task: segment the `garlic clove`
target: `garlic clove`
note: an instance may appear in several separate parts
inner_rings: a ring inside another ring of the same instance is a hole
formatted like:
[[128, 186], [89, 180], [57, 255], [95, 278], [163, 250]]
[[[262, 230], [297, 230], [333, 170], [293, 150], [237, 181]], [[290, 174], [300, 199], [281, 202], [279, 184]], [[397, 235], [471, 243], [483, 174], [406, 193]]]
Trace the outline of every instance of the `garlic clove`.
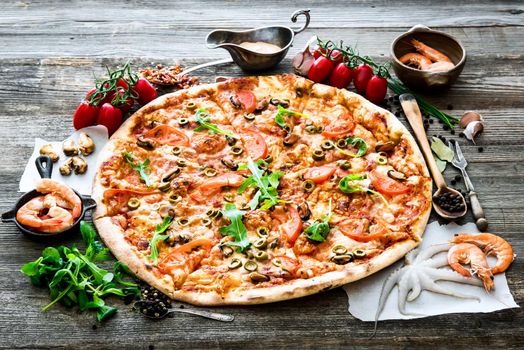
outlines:
[[476, 121], [483, 121], [483, 120], [482, 116], [478, 113], [473, 111], [468, 111], [466, 112], [465, 112], [459, 122], [459, 126], [463, 128], [466, 128], [469, 123]]
[[483, 131], [484, 127], [484, 125], [482, 121], [474, 121], [469, 123], [466, 127], [463, 132], [466, 138], [470, 140], [475, 144], [475, 137]]

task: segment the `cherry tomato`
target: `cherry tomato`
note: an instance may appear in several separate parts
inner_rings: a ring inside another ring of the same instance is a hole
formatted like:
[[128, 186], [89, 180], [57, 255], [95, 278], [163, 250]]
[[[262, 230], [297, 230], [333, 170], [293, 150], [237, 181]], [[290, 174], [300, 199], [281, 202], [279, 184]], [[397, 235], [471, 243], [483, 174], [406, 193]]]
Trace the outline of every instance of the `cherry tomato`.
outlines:
[[342, 62], [343, 58], [344, 58], [343, 54], [339, 51], [337, 50], [333, 50], [330, 55], [330, 59], [336, 63], [338, 63]]
[[254, 130], [248, 129], [242, 129], [242, 141], [251, 158], [255, 160], [261, 159], [266, 157], [268, 152], [268, 147], [266, 142], [263, 136], [258, 132]]
[[109, 103], [104, 103], [100, 108], [97, 119], [96, 123], [100, 125], [104, 125], [108, 130], [108, 134], [111, 135], [119, 128], [122, 123], [122, 111]]
[[[324, 55], [326, 55], [327, 51], [325, 48], [321, 48], [317, 44], [313, 50], [312, 54], [315, 59]], [[333, 61], [337, 63], [342, 61], [343, 57], [342, 53], [338, 50], [333, 50], [331, 53], [329, 58]]]
[[177, 145], [182, 146], [190, 146], [190, 138], [182, 131], [176, 128], [166, 125], [158, 125], [144, 134], [144, 137], [147, 139], [153, 140], [161, 144], [165, 144], [173, 146]]
[[309, 70], [308, 75], [309, 79], [315, 82], [321, 82], [327, 79], [331, 73], [334, 67], [335, 63], [329, 59], [323, 56], [319, 56], [314, 62]]
[[[133, 106], [135, 102], [135, 100], [130, 97], [128, 97], [125, 103], [121, 102], [120, 105], [117, 106], [123, 113], [128, 112]], [[121, 96], [125, 94], [125, 91], [119, 88], [118, 93]]]
[[356, 124], [352, 118], [349, 114], [345, 114], [334, 120], [328, 125], [327, 125], [322, 133], [323, 136], [330, 138], [338, 138], [342, 136], [346, 135], [352, 132], [356, 126]]
[[375, 170], [369, 173], [369, 177], [371, 181], [371, 185], [379, 192], [383, 194], [390, 195], [394, 195], [403, 194], [409, 192], [410, 188], [402, 183], [391, 178], [386, 175], [379, 172]]
[[313, 49], [312, 54], [314, 57], [316, 59], [321, 56], [325, 54], [326, 53], [326, 49], [321, 47], [317, 45], [315, 45]]
[[383, 100], [386, 95], [387, 91], [387, 81], [385, 78], [375, 75], [370, 79], [366, 88], [366, 98], [370, 101], [377, 104]]
[[201, 185], [200, 184], [199, 190], [203, 191], [207, 191], [216, 189], [224, 187], [238, 187], [242, 184], [245, 179], [243, 176], [237, 174], [231, 173], [225, 173], [225, 174], [217, 176], [206, 181]]
[[302, 230], [302, 221], [295, 205], [290, 204], [286, 206], [286, 210], [289, 217], [288, 221], [280, 226], [287, 237], [287, 241], [289, 246], [293, 246], [297, 238]]
[[366, 90], [367, 85], [369, 81], [373, 75], [373, 70], [370, 66], [366, 64], [362, 64], [356, 68], [356, 72], [354, 80], [355, 87], [360, 94], [364, 94]]
[[333, 165], [326, 165], [324, 166], [308, 168], [304, 175], [304, 179], [308, 180], [312, 180], [314, 182], [318, 184], [324, 182], [330, 178], [335, 172], [337, 169], [337, 167]]
[[238, 101], [242, 104], [244, 108], [247, 113], [251, 113], [255, 111], [256, 107], [256, 98], [254, 94], [252, 92], [248, 91], [241, 91], [236, 94]]
[[84, 102], [80, 103], [73, 115], [73, 125], [76, 130], [89, 126], [93, 125], [96, 123], [99, 110], [100, 109], [96, 106], [91, 105], [84, 101]]
[[356, 72], [355, 69], [347, 67], [343, 62], [339, 62], [334, 69], [330, 76], [329, 83], [332, 86], [339, 88], [345, 88], [350, 84], [353, 79]]
[[139, 78], [136, 84], [133, 88], [133, 90], [137, 93], [138, 97], [138, 102], [142, 105], [144, 105], [157, 98], [157, 91], [149, 82], [149, 81], [144, 78]]

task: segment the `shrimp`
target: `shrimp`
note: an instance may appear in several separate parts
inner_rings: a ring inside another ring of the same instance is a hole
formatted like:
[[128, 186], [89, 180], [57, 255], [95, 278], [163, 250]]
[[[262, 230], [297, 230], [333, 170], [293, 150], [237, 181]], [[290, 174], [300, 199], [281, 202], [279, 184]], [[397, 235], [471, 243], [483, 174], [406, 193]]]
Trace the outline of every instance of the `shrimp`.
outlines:
[[72, 216], [75, 221], [80, 215], [82, 210], [82, 203], [80, 199], [73, 190], [69, 187], [61, 183], [54, 180], [48, 179], [42, 179], [37, 182], [36, 190], [41, 193], [46, 194], [51, 194], [62, 199], [69, 204], [71, 211]]
[[496, 274], [504, 272], [510, 266], [514, 259], [514, 255], [512, 247], [506, 240], [496, 235], [489, 233], [482, 233], [480, 234], [463, 234], [455, 236], [450, 242], [453, 243], [470, 243], [475, 245], [482, 249], [487, 256], [491, 255], [497, 257], [497, 263], [491, 269], [492, 274]]
[[43, 232], [56, 232], [67, 228], [73, 224], [73, 217], [67, 210], [56, 206], [49, 208], [47, 214], [43, 215], [47, 210], [47, 209], [44, 205], [45, 196], [39, 196], [32, 199], [26, 203], [17, 211], [16, 218], [19, 223], [23, 225], [37, 230]]
[[441, 52], [415, 39], [412, 39], [411, 42], [413, 46], [414, 46], [416, 50], [427, 58], [434, 62], [448, 62], [452, 63], [452, 62], [449, 57], [445, 55]]
[[442, 61], [438, 62], [436, 62], [429, 65], [425, 70], [429, 72], [435, 73], [448, 71], [454, 68], [455, 66], [453, 63]]
[[[482, 281], [487, 292], [489, 292], [494, 286], [493, 275], [487, 262], [486, 256], [480, 248], [473, 244], [467, 243], [460, 243], [451, 247], [448, 253], [448, 263], [452, 269], [466, 277], [471, 277], [471, 273], [472, 272], [478, 276]], [[471, 272], [463, 267], [461, 264], [470, 264], [471, 266]]]
[[432, 63], [432, 61], [426, 57], [420, 54], [416, 53], [408, 53], [399, 58], [399, 59], [403, 64], [415, 66], [417, 69], [422, 70], [427, 70], [428, 68]]

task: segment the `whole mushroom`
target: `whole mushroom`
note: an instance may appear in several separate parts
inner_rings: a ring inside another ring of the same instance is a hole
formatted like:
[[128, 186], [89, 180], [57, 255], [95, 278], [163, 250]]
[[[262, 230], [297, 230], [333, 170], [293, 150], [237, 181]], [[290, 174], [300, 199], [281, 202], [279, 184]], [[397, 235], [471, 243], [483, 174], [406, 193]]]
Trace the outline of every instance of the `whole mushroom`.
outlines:
[[39, 153], [42, 155], [46, 155], [50, 157], [51, 157], [53, 163], [57, 162], [59, 158], [59, 156], [54, 150], [52, 146], [53, 145], [49, 143], [44, 145], [40, 148]]
[[87, 156], [93, 152], [95, 148], [95, 144], [91, 138], [85, 132], [81, 132], [79, 138], [79, 149], [81, 153], [85, 156]]

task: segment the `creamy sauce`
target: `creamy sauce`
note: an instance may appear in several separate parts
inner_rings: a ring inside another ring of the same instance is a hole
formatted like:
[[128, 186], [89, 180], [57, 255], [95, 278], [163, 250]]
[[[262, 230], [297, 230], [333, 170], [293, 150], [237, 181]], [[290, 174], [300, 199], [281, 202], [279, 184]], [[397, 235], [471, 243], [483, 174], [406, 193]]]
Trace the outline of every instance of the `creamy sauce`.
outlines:
[[244, 48], [245, 49], [259, 53], [268, 54], [272, 54], [277, 52], [281, 50], [281, 47], [280, 47], [276, 45], [264, 42], [259, 41], [257, 42], [242, 42], [239, 46]]

